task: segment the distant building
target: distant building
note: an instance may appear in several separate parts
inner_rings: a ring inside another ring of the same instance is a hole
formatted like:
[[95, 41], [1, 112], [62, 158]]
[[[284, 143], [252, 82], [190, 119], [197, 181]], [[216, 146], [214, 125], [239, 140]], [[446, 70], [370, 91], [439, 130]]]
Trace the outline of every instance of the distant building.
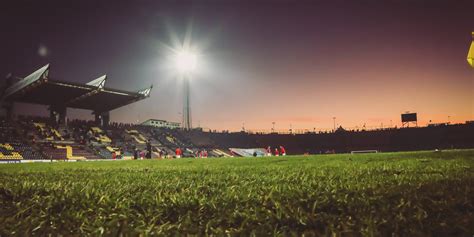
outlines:
[[140, 124], [146, 126], [150, 126], [162, 128], [177, 129], [181, 127], [181, 124], [177, 122], [172, 122], [163, 120], [153, 119], [149, 119]]

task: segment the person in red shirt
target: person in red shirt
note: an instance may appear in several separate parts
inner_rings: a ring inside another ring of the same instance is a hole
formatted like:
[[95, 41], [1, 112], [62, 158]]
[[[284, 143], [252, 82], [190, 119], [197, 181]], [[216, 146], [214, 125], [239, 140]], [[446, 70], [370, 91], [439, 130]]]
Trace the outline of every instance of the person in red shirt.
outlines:
[[271, 148], [269, 145], [267, 148], [267, 156], [271, 156], [272, 155]]
[[176, 148], [175, 154], [176, 152], [176, 158], [181, 158], [182, 153], [180, 148]]
[[116, 151], [112, 152], [112, 159], [115, 160], [116, 160], [116, 152], [114, 152]]
[[275, 148], [275, 156], [279, 156], [279, 152], [278, 148]]
[[284, 147], [282, 146], [280, 146], [280, 153], [282, 156], [286, 156], [286, 151]]

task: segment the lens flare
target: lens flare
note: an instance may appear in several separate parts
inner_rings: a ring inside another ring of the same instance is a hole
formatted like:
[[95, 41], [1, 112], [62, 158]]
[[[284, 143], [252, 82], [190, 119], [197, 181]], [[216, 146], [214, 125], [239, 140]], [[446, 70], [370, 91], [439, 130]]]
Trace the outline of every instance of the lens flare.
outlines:
[[195, 70], [197, 66], [197, 55], [190, 51], [183, 50], [177, 52], [175, 60], [175, 65], [178, 71], [182, 73], [189, 73]]

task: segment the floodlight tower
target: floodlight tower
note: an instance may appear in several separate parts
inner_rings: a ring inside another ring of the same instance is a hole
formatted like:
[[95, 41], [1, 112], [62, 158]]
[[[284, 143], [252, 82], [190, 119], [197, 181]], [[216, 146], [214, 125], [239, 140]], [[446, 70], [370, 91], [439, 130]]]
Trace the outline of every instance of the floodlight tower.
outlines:
[[468, 52], [467, 59], [468, 63], [473, 67], [474, 67], [474, 32], [472, 32], [472, 38], [473, 40], [471, 44], [470, 48]]
[[183, 112], [183, 126], [185, 130], [190, 130], [192, 127], [191, 115], [190, 100], [190, 96], [189, 79], [188, 77], [184, 77], [183, 79], [184, 85], [184, 91]]
[[186, 131], [192, 129], [191, 111], [190, 102], [190, 86], [189, 81], [192, 75], [192, 72], [195, 70], [197, 62], [197, 56], [191, 51], [186, 50], [182, 50], [177, 52], [176, 57], [176, 66], [180, 74], [183, 79], [183, 91], [184, 95], [183, 106], [183, 127]]

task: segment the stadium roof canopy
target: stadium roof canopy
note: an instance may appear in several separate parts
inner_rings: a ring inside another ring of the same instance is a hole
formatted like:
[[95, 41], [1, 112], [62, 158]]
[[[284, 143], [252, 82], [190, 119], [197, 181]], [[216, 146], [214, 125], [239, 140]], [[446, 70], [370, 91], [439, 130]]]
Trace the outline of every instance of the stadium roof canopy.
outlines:
[[147, 88], [136, 92], [131, 92], [107, 88], [104, 86], [107, 79], [106, 75], [100, 77], [88, 83], [84, 84], [56, 80], [49, 77], [49, 63], [16, 83], [5, 89], [1, 99], [2, 101], [21, 102], [35, 104], [58, 106], [81, 109], [92, 110], [96, 113], [106, 112], [149, 97], [152, 87]]

